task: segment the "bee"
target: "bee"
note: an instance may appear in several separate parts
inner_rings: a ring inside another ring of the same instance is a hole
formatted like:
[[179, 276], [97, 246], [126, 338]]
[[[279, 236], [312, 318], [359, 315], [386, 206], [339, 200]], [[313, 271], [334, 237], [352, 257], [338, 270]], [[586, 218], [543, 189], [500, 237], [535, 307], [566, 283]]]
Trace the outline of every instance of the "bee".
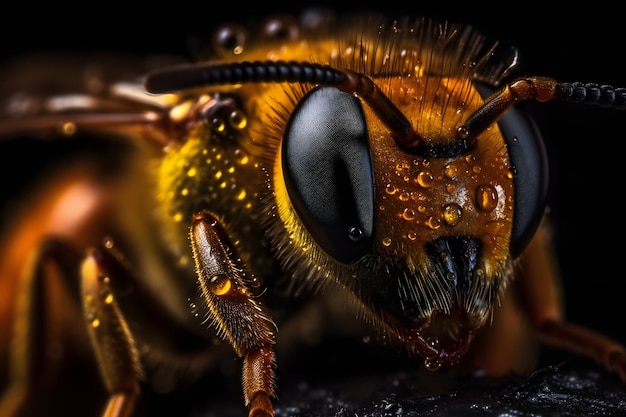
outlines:
[[[101, 414], [125, 417], [141, 411], [138, 405], [146, 379], [154, 390], [168, 392], [181, 378], [199, 378], [209, 368], [233, 368], [227, 357], [237, 356], [243, 393], [242, 405], [251, 417], [274, 416], [285, 329], [308, 336], [319, 331], [312, 318], [324, 311], [342, 319], [323, 325], [370, 336], [420, 362], [430, 371], [453, 367], [481, 370], [490, 375], [526, 370], [530, 362], [523, 329], [513, 311], [518, 305], [535, 334], [548, 344], [590, 357], [626, 382], [626, 351], [618, 342], [564, 320], [560, 305], [558, 279], [546, 213], [548, 167], [544, 142], [517, 104], [561, 100], [621, 110], [626, 108], [626, 89], [590, 83], [564, 82], [541, 76], [511, 77], [518, 58], [514, 51], [501, 60], [498, 43], [490, 43], [470, 26], [421, 18], [387, 19], [373, 13], [340, 21], [327, 14], [307, 14], [300, 20], [283, 16], [264, 25], [260, 33], [233, 23], [216, 28], [210, 55], [198, 62], [158, 59], [135, 73], [127, 63], [104, 57], [105, 67], [51, 61], [23, 63], [3, 81], [15, 88], [24, 69], [60, 65], [59, 79], [24, 76], [34, 95], [25, 90], [5, 97], [0, 135], [5, 141], [27, 138], [50, 142], [52, 149], [89, 147], [88, 156], [62, 164], [17, 212], [3, 235], [2, 276], [2, 364], [4, 392], [0, 398], [0, 414], [11, 416], [63, 406], [64, 397], [49, 391], [71, 372], [83, 372], [104, 388]], [[89, 369], [69, 369], [84, 361]]]

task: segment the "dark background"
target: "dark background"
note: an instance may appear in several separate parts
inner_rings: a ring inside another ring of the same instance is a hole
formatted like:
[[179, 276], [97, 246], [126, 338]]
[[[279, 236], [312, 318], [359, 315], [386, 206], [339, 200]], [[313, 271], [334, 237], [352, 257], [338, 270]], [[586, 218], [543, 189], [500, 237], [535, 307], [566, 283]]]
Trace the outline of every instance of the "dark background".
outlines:
[[[549, 197], [557, 227], [555, 236], [564, 278], [568, 318], [626, 342], [624, 284], [624, 220], [626, 213], [623, 202], [626, 156], [621, 145], [625, 138], [626, 112], [562, 103], [549, 103], [538, 106], [536, 117], [546, 139], [551, 160], [552, 180]], [[16, 4], [13, 12], [4, 14], [5, 22], [0, 29], [0, 52], [4, 60], [31, 51], [78, 51], [107, 50], [145, 54], [156, 53], [188, 53], [195, 40], [207, 37], [216, 23], [233, 20], [244, 22], [276, 12], [299, 12], [303, 6], [273, 6], [232, 2], [215, 5], [210, 2], [159, 5], [155, 2], [132, 11], [119, 3], [84, 3], [65, 7], [61, 4], [42, 6]], [[437, 5], [412, 2], [410, 8], [383, 1], [378, 5], [352, 5], [343, 2], [339, 12], [375, 10], [394, 16], [427, 16], [469, 23], [490, 37], [518, 46], [524, 73], [550, 76], [565, 81], [586, 81], [626, 86], [626, 75], [623, 62], [626, 49], [626, 32], [624, 20], [616, 10], [595, 1], [576, 9], [547, 9], [542, 3], [532, 2], [504, 3], [482, 8], [466, 2], [459, 6], [447, 2]], [[14, 197], [16, 176], [8, 161], [14, 160], [10, 150], [0, 144], [0, 173], [5, 179], [2, 200], [7, 201]], [[20, 164], [36, 169], [38, 155], [20, 155]]]

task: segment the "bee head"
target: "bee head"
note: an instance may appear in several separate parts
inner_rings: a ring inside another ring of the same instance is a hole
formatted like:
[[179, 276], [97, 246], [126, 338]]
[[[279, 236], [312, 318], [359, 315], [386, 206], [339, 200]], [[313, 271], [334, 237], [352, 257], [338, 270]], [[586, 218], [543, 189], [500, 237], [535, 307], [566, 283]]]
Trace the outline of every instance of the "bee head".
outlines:
[[[374, 326], [409, 350], [434, 363], [455, 363], [463, 356], [475, 334], [488, 322], [500, 296], [510, 280], [514, 262], [534, 232], [543, 213], [546, 178], [543, 143], [529, 124], [507, 104], [503, 106], [488, 105], [475, 84], [476, 54], [456, 53], [451, 58], [437, 48], [449, 45], [428, 39], [422, 41], [423, 55], [409, 57], [391, 71], [372, 67], [370, 76], [336, 66], [302, 62], [264, 61], [219, 64], [154, 72], [146, 81], [149, 91], [164, 92], [204, 85], [267, 82], [309, 86], [289, 96], [294, 104], [278, 118], [282, 121], [273, 127], [277, 144], [269, 186], [271, 190], [269, 238], [285, 268], [299, 275], [299, 281], [320, 290], [333, 282], [345, 288]], [[457, 46], [462, 49], [470, 36], [463, 35]], [[433, 56], [425, 65], [422, 58]]]
[[[409, 349], [436, 363], [456, 363], [468, 347], [474, 334], [487, 323], [500, 295], [510, 280], [514, 259], [523, 249], [536, 226], [543, 210], [543, 196], [533, 185], [545, 186], [542, 143], [520, 113], [501, 120], [502, 128], [495, 124], [472, 138], [463, 137], [464, 121], [483, 104], [483, 98], [475, 88], [446, 90], [447, 105], [434, 106], [442, 92], [441, 83], [431, 90], [405, 80], [387, 80], [392, 91], [404, 91], [393, 104], [415, 127], [419, 143], [407, 147], [359, 98], [332, 87], [316, 87], [300, 100], [286, 126], [281, 148], [280, 164], [275, 181], [284, 198], [277, 198], [285, 208], [282, 216], [299, 237], [301, 247], [320, 246], [321, 252], [307, 251], [315, 260], [304, 268], [324, 264], [355, 297], [372, 318]], [[517, 162], [532, 159], [537, 171], [517, 169]], [[519, 195], [518, 190], [531, 190], [529, 195]], [[320, 257], [329, 257], [328, 262], [319, 262]]]

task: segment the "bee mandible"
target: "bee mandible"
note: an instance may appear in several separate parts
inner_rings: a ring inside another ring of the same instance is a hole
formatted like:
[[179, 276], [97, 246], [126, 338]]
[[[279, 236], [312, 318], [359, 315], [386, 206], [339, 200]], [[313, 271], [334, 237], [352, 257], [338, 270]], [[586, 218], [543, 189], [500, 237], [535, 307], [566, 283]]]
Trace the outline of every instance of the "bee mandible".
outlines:
[[[51, 312], [60, 308], [65, 321], [83, 320], [77, 339], [87, 338], [109, 396], [102, 416], [132, 416], [142, 379], [149, 377], [151, 359], [168, 361], [165, 352], [199, 348], [201, 359], [190, 360], [194, 372], [214, 364], [220, 339], [242, 360], [243, 402], [250, 417], [274, 416], [279, 335], [295, 301], [338, 293], [350, 308], [345, 312], [367, 324], [380, 340], [422, 360], [429, 370], [466, 363], [495, 375], [518, 365], [515, 350], [503, 362], [487, 353], [500, 337], [499, 316], [514, 297], [534, 330], [546, 343], [591, 357], [626, 381], [626, 353], [619, 343], [564, 320], [559, 310], [549, 235], [545, 228], [547, 162], [543, 142], [516, 106], [519, 102], [561, 100], [622, 110], [626, 107], [626, 89], [536, 76], [508, 78], [516, 60], [496, 61], [496, 48], [470, 27], [422, 18], [390, 20], [368, 14], [340, 24], [332, 19], [286, 20], [256, 38], [236, 24], [217, 29], [211, 60], [158, 66], [139, 79], [118, 80], [104, 86], [92, 77], [84, 90], [9, 96], [0, 125], [0, 138], [28, 135], [70, 141], [92, 135], [126, 143], [134, 150], [121, 178], [103, 180], [93, 167], [74, 169], [37, 201], [45, 208], [35, 214], [36, 205], [3, 239], [8, 254], [1, 264], [3, 292], [13, 295], [2, 312], [9, 331], [5, 344], [7, 379], [0, 406], [3, 415], [18, 415], [57, 364], [40, 341], [71, 333], [54, 326]], [[186, 342], [154, 342], [159, 327], [176, 330]], [[484, 352], [469, 351], [476, 343], [487, 346]]]

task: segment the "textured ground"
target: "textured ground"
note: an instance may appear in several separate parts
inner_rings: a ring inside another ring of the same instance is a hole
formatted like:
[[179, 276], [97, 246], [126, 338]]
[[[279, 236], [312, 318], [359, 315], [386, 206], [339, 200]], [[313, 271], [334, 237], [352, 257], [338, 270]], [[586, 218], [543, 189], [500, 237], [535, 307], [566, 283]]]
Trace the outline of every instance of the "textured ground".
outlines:
[[[332, 358], [334, 352], [322, 350], [323, 354], [303, 360], [300, 367], [290, 369], [293, 373], [283, 372], [283, 377], [279, 382], [279, 401], [276, 407], [276, 417], [390, 417], [395, 416], [418, 417], [464, 417], [468, 416], [527, 417], [575, 417], [626, 416], [626, 390], [616, 376], [605, 372], [593, 362], [558, 352], [546, 352], [544, 364], [529, 376], [492, 380], [475, 376], [460, 378], [452, 377], [445, 371], [432, 374], [419, 366], [406, 370], [397, 367], [397, 358], [391, 358], [392, 371], [384, 372], [383, 356], [376, 356], [379, 365], [369, 372], [366, 363], [372, 357], [359, 359], [359, 352], [342, 361], [339, 357]], [[205, 388], [193, 390], [185, 400], [150, 402], [149, 414], [165, 415], [185, 409], [191, 411], [187, 415], [197, 417], [245, 417], [246, 413], [241, 403], [238, 377], [217, 384], [213, 382]], [[326, 356], [329, 360], [326, 365], [318, 362]], [[360, 363], [364, 364], [360, 370], [350, 368]]]
[[[372, 385], [377, 389], [361, 400], [353, 400], [344, 392], [358, 390], [363, 381], [350, 381], [349, 385], [332, 388], [310, 388], [303, 384], [294, 393], [294, 397], [286, 399], [277, 409], [277, 417], [309, 417], [318, 416], [351, 417], [438, 416], [442, 417], [461, 416], [614, 416], [626, 415], [626, 392], [614, 380], [591, 366], [576, 362], [566, 362], [557, 366], [545, 367], [526, 379], [498, 383], [473, 379], [462, 380], [448, 390], [435, 394], [420, 396], [418, 386], [427, 384], [407, 374], [384, 375]], [[211, 412], [216, 416], [225, 414]], [[232, 417], [239, 415], [234, 411]]]

